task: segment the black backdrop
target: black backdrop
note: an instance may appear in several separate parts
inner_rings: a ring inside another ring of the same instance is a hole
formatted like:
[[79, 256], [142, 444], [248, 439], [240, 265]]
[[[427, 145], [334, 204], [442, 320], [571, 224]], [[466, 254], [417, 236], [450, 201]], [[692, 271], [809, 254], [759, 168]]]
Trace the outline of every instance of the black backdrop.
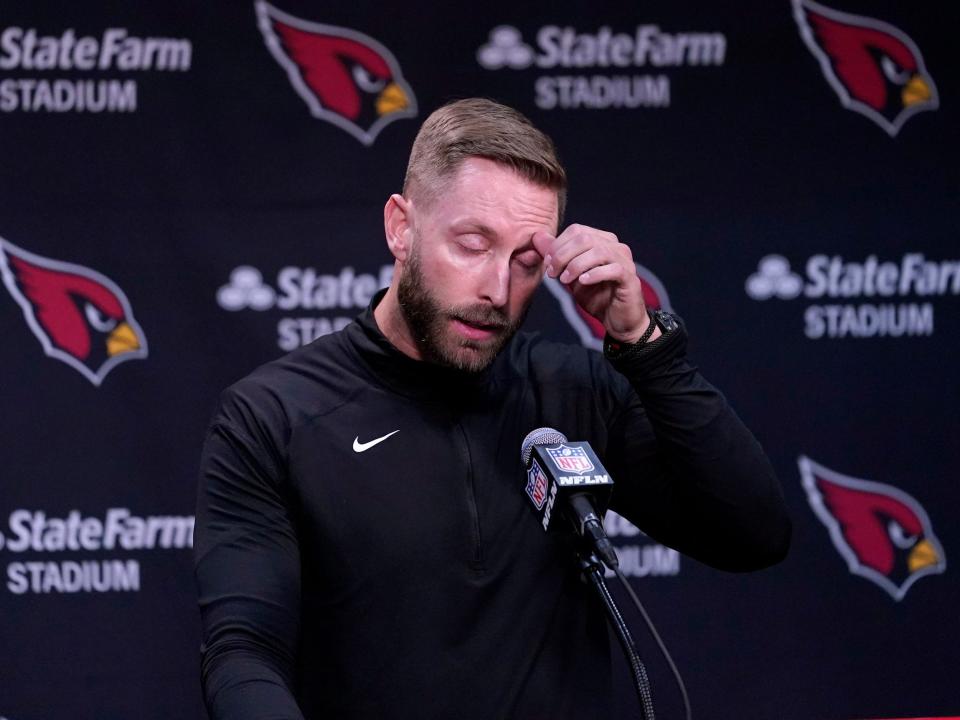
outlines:
[[[473, 6], [276, 0], [276, 8], [243, 2], [136, 4], [6, 2], [0, 10], [0, 333], [2, 424], [0, 506], [0, 715], [10, 719], [199, 717], [198, 630], [189, 548], [199, 446], [219, 389], [271, 358], [349, 320], [390, 273], [381, 220], [382, 203], [400, 187], [409, 146], [424, 115], [447, 99], [483, 94], [517, 107], [555, 138], [571, 178], [568, 220], [610, 229], [630, 244], [656, 300], [682, 313], [692, 331], [691, 355], [758, 435], [778, 470], [796, 524], [792, 553], [784, 564], [756, 575], [726, 575], [679, 556], [610, 517], [627, 569], [683, 670], [697, 717], [844, 718], [959, 713], [957, 582], [948, 562], [958, 542], [958, 329], [957, 15], [944, 4], [838, 0], [829, 8], [796, 2], [551, 3], [539, 9], [499, 2]], [[378, 54], [409, 102], [372, 131], [329, 110], [364, 83], [377, 85], [376, 68], [337, 87], [323, 53], [334, 37], [346, 68], [358, 43]], [[590, 332], [548, 287], [538, 294], [528, 325], [570, 342], [592, 342]], [[677, 693], [637, 618], [632, 616], [664, 718], [680, 712]], [[860, 99], [879, 83], [886, 109], [869, 112]], [[617, 700], [626, 713], [634, 704], [622, 667]], [[281, 21], [300, 39], [267, 45]]]

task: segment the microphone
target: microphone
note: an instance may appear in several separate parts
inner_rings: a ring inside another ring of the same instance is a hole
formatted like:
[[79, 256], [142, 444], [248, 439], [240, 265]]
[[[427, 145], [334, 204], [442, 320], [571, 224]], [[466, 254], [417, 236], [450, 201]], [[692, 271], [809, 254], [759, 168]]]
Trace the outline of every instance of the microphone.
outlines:
[[521, 457], [527, 474], [526, 493], [536, 512], [545, 531], [556, 531], [566, 527], [563, 517], [570, 521], [577, 533], [589, 543], [606, 565], [612, 569], [618, 567], [617, 555], [603, 528], [602, 515], [606, 510], [614, 483], [587, 441], [570, 441], [562, 433], [552, 428], [544, 427], [530, 431], [521, 444]]

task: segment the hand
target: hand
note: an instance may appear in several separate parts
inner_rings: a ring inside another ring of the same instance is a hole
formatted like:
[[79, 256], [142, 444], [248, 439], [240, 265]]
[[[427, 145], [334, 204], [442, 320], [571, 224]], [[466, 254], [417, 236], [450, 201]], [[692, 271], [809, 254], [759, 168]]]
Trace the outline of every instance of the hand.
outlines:
[[[540, 230], [532, 238], [534, 245], [545, 261], [546, 273], [569, 287], [577, 304], [601, 322], [610, 336], [624, 343], [637, 342], [651, 322], [643, 300], [641, 283], [637, 275], [630, 248], [619, 241], [614, 234], [586, 226], [573, 224], [569, 226], [556, 238]], [[657, 327], [648, 342], [656, 339], [662, 333]]]

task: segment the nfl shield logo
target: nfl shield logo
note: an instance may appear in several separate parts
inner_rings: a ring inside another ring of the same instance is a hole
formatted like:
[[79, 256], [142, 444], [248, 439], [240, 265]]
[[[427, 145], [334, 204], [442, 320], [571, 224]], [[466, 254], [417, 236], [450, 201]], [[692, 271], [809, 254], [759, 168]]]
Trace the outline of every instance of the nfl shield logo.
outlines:
[[547, 494], [547, 478], [538, 464], [535, 460], [527, 472], [528, 480], [526, 487], [526, 492], [538, 510], [542, 510]]
[[558, 448], [546, 448], [547, 452], [554, 463], [561, 471], [565, 472], [582, 474], [591, 471], [595, 469], [593, 464], [582, 447], [570, 447], [562, 443]]

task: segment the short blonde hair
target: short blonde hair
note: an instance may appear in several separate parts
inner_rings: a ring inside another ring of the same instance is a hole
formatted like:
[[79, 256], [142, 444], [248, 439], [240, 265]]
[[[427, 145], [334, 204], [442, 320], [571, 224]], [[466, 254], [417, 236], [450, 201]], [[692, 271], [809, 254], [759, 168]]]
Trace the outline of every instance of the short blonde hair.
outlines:
[[469, 98], [451, 102], [434, 111], [423, 123], [413, 144], [403, 186], [403, 195], [408, 198], [412, 193], [429, 205], [441, 190], [441, 180], [452, 175], [468, 157], [483, 157], [508, 166], [530, 181], [556, 191], [558, 202], [558, 229], [565, 211], [567, 182], [566, 173], [557, 156], [553, 142], [518, 111], [494, 101], [482, 98]]

